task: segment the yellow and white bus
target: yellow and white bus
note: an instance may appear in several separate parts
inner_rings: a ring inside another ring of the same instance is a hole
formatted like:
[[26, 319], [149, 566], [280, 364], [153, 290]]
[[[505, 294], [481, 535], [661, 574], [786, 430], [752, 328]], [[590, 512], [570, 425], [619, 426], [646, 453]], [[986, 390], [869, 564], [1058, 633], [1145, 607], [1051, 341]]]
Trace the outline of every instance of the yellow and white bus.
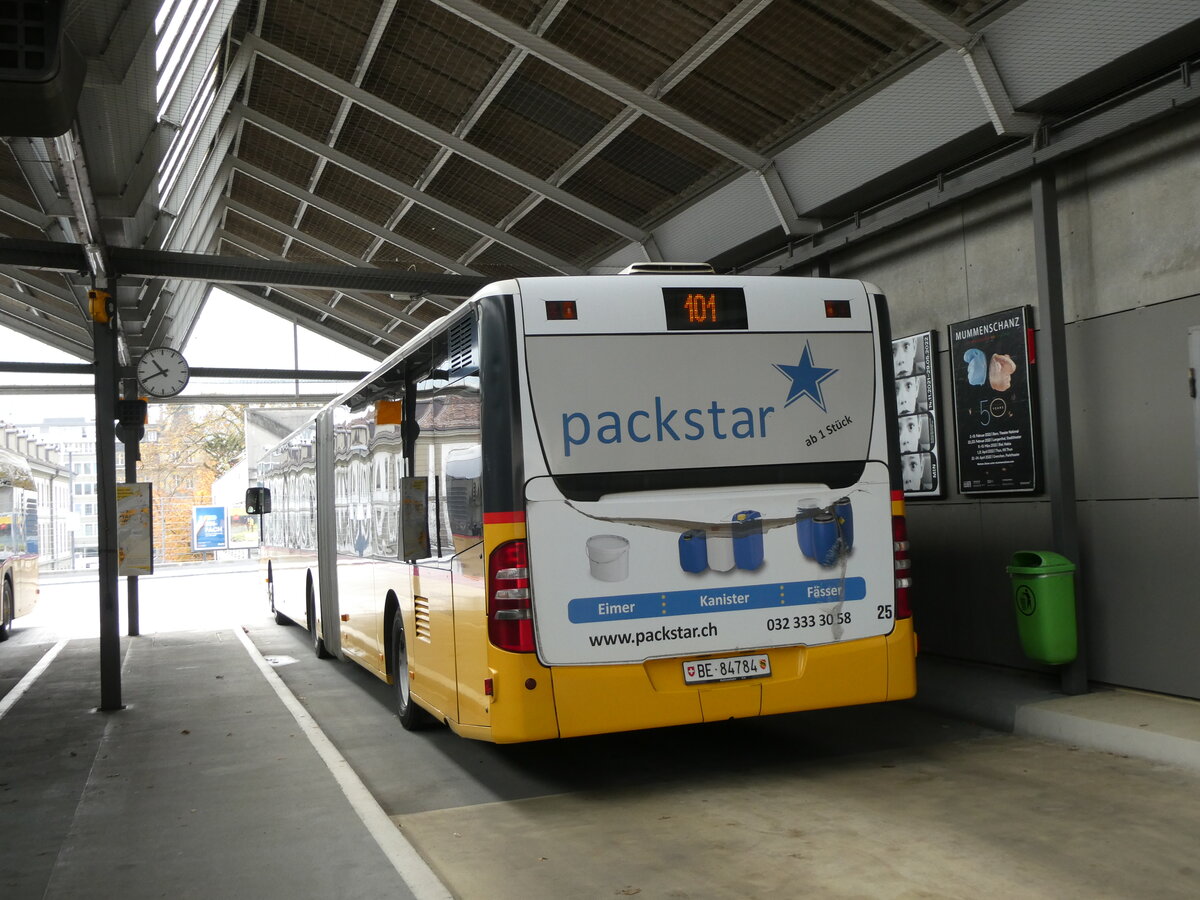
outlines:
[[271, 507], [263, 517], [263, 551], [270, 601], [279, 621], [306, 624], [317, 652], [353, 660], [396, 687], [398, 715], [407, 729], [437, 720], [463, 736], [497, 742], [529, 741], [910, 698], [915, 692], [916, 641], [909, 605], [909, 578], [886, 300], [874, 286], [849, 280], [714, 275], [708, 273], [519, 278], [490, 285], [406, 344], [347, 394], [328, 405], [260, 462], [247, 507]]
[[30, 614], [35, 607], [39, 592], [38, 569], [38, 509], [36, 488], [29, 465], [22, 457], [5, 450], [0, 450], [0, 641], [7, 640], [13, 619]]

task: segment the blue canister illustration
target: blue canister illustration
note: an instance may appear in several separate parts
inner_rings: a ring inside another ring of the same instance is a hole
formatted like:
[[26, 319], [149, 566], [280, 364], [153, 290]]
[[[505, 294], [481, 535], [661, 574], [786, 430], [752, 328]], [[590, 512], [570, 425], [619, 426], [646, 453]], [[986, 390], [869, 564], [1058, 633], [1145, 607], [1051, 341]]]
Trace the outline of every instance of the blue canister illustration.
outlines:
[[816, 558], [813, 542], [812, 518], [822, 510], [813, 506], [803, 506], [797, 509], [796, 519], [797, 539], [799, 547], [805, 557], [815, 560]]
[[732, 519], [732, 534], [735, 564], [738, 569], [754, 571], [761, 567], [764, 560], [761, 514], [757, 511], [748, 510], [735, 513]]
[[840, 555], [841, 544], [838, 539], [838, 525], [835, 517], [831, 512], [821, 511], [811, 518], [812, 537], [814, 554], [812, 558], [823, 566], [832, 566], [836, 564]]
[[678, 542], [680, 566], [685, 572], [698, 573], [705, 571], [708, 567], [706, 532], [702, 529], [691, 529], [681, 534]]
[[840, 537], [843, 544], [844, 551], [848, 552], [852, 549], [854, 532], [853, 527], [853, 515], [850, 497], [843, 497], [835, 501], [832, 510], [840, 528]]

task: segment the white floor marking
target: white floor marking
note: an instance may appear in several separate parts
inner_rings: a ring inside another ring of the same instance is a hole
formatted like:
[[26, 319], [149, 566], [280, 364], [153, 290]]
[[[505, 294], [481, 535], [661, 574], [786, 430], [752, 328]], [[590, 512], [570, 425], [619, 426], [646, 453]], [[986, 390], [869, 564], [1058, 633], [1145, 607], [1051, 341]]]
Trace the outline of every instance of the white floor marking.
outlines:
[[417, 900], [450, 900], [452, 895], [391, 820], [322, 730], [246, 635], [242, 628], [236, 627], [234, 631], [263, 675], [295, 719], [336, 780], [353, 808]]
[[49, 666], [52, 661], [67, 644], [67, 640], [62, 640], [52, 647], [0, 701], [0, 720], [20, 698], [37, 680]]

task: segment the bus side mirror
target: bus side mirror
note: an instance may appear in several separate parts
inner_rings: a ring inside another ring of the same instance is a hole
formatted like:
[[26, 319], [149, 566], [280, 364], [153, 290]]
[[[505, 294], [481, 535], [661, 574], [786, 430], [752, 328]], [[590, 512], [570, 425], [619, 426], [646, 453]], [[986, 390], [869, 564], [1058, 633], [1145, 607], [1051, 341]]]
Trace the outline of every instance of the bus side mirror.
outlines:
[[271, 494], [269, 488], [261, 487], [252, 487], [247, 489], [245, 496], [245, 510], [247, 514], [262, 514], [271, 512]]

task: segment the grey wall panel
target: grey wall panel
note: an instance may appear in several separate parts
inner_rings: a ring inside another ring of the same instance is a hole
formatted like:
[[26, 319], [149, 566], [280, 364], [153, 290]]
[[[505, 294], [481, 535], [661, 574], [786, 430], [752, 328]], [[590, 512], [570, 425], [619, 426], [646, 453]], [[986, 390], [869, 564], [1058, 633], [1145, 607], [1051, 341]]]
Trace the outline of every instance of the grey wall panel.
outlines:
[[854, 190], [878, 174], [906, 164], [990, 122], [987, 111], [958, 52], [949, 50], [937, 55], [805, 137], [776, 157], [776, 166], [795, 205], [800, 212], [813, 209]]
[[1200, 293], [1200, 144], [1200, 110], [1174, 118], [1088, 155], [1078, 166], [1060, 176], [1060, 218], [1067, 322]]
[[1016, 549], [1047, 549], [1050, 541], [1049, 504], [1041, 499], [930, 504], [909, 503], [907, 507], [912, 548], [916, 620], [922, 650], [936, 654], [1022, 668], [1041, 668], [1025, 658], [1020, 649], [1009, 579], [1005, 569]]
[[833, 258], [830, 272], [838, 276], [862, 278], [878, 285], [888, 297], [894, 333], [900, 335], [932, 329], [940, 331], [944, 342], [946, 324], [1020, 305], [1038, 303], [1029, 192], [1024, 184], [1009, 186], [980, 196], [977, 201], [922, 220], [912, 229], [863, 243]]
[[1200, 555], [1197, 551], [1197, 525], [1200, 509], [1196, 500], [1170, 500], [1097, 502], [1080, 504], [1081, 527], [1087, 555], [1083, 563], [1082, 586], [1089, 611], [1086, 626], [1091, 655], [1089, 669], [1094, 680], [1190, 697], [1200, 696], [1200, 655], [1195, 648], [1200, 629]]
[[903, 233], [856, 245], [851, 251], [839, 254], [831, 259], [830, 274], [836, 277], [861, 278], [878, 286], [888, 298], [893, 334], [898, 336], [938, 328], [945, 322], [964, 317], [968, 304], [961, 235], [962, 223], [961, 210], [955, 209], [928, 218]]
[[1200, 323], [1200, 296], [1077, 323], [1068, 327], [1068, 352], [1077, 491], [1080, 500], [1182, 498], [1197, 496], [1193, 419], [1188, 384], [1187, 328]]
[[1026, 304], [1037, 305], [1037, 286], [1030, 192], [1024, 184], [1017, 184], [1001, 190], [990, 192], [968, 206], [963, 212], [963, 236], [969, 316], [973, 317]]

